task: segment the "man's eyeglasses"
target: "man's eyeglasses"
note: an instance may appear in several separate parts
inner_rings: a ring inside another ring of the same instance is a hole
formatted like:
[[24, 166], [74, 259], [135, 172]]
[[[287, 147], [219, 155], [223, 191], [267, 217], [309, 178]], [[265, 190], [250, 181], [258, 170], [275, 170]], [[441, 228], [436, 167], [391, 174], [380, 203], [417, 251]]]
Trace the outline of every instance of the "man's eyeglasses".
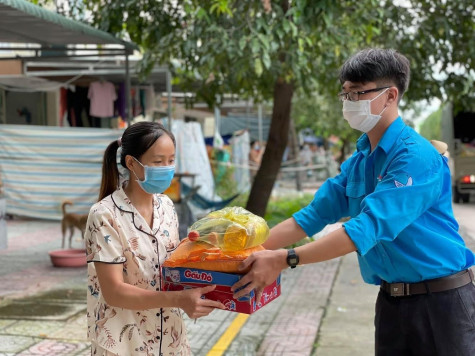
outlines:
[[385, 89], [390, 88], [390, 86], [386, 86], [384, 87], [380, 87], [372, 89], [370, 89], [362, 91], [357, 91], [343, 92], [338, 94], [340, 101], [347, 101], [345, 100], [354, 101], [358, 101], [359, 99], [359, 95], [368, 94], [366, 93], [376, 92]]

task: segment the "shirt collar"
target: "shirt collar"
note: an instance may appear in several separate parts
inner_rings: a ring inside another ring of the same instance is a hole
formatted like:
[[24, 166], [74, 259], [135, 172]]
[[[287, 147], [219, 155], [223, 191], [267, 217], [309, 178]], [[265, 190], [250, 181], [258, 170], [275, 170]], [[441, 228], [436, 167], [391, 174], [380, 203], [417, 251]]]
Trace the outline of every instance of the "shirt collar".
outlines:
[[[380, 146], [387, 154], [395, 143], [401, 132], [405, 126], [405, 124], [400, 116], [395, 120], [394, 120], [386, 130], [383, 135], [378, 144], [376, 148]], [[370, 142], [368, 137], [365, 132], [357, 141], [357, 150], [361, 152], [366, 155], [370, 153]]]
[[400, 116], [396, 120], [392, 122], [390, 126], [387, 128], [379, 142], [377, 146], [381, 147], [387, 154], [396, 142], [401, 132], [404, 128], [406, 126], [404, 122]]
[[[120, 188], [113, 192], [112, 195], [112, 199], [115, 205], [121, 210], [125, 212], [133, 213], [137, 213], [136, 209], [135, 208], [130, 200], [127, 196], [123, 188], [126, 183], [124, 181], [124, 185], [120, 186]], [[153, 205], [155, 209], [158, 205], [159, 205], [157, 199], [157, 195], [153, 193]]]
[[357, 141], [356, 147], [357, 145], [357, 150], [361, 152], [365, 155], [366, 155], [369, 153], [370, 149], [370, 144], [369, 139], [366, 133], [362, 134]]
[[136, 228], [141, 231], [152, 237], [155, 237], [155, 235], [159, 229], [159, 224], [160, 226], [158, 211], [157, 211], [159, 204], [157, 194], [153, 194], [153, 210], [154, 208], [152, 227], [150, 227], [133, 205], [129, 198], [127, 196], [123, 188], [126, 183], [125, 181], [124, 184], [111, 195], [112, 200], [116, 207], [123, 212], [131, 213], [133, 217], [133, 222]]
[[121, 210], [125, 212], [134, 213], [134, 208], [130, 200], [127, 196], [123, 188], [123, 186], [120, 186], [120, 188], [113, 192], [112, 195], [112, 199], [114, 204]]

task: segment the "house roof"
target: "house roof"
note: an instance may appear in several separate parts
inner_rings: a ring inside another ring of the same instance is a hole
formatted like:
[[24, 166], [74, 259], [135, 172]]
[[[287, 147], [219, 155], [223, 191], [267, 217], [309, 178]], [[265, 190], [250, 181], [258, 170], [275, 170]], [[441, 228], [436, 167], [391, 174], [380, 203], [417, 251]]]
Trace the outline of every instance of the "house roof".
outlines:
[[100, 30], [81, 22], [70, 19], [24, 0], [0, 0], [0, 42], [11, 43], [22, 43], [39, 44], [43, 47], [52, 47], [71, 44], [114, 44], [123, 46], [127, 50], [132, 51], [138, 47], [134, 44], [123, 40], [116, 37], [109, 33]]

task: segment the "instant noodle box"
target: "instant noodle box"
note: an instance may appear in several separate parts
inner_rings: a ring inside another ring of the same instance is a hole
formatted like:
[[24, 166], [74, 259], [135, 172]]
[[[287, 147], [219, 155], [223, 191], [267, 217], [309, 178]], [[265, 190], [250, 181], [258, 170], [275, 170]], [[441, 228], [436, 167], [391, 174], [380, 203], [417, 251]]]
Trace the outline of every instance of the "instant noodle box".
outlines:
[[247, 295], [238, 299], [234, 299], [231, 288], [243, 275], [239, 274], [227, 273], [184, 267], [163, 267], [163, 271], [164, 281], [163, 290], [170, 291], [176, 291], [189, 288], [204, 287], [208, 285], [216, 285], [216, 289], [204, 296], [209, 299], [219, 301], [224, 304], [227, 310], [240, 313], [251, 314], [278, 297], [281, 293], [280, 276], [270, 285], [264, 288], [262, 296], [260, 301], [256, 301], [256, 296], [254, 291]]

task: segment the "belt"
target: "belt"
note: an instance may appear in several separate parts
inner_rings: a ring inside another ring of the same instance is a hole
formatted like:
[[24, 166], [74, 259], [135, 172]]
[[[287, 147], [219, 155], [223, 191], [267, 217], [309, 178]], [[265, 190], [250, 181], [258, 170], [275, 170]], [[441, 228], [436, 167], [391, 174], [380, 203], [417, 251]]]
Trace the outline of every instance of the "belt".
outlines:
[[474, 281], [474, 277], [473, 272], [469, 269], [468, 269], [452, 275], [440, 278], [425, 281], [416, 283], [390, 283], [383, 281], [381, 283], [381, 290], [393, 297], [399, 297], [425, 294], [441, 292], [461, 287], [466, 285]]

